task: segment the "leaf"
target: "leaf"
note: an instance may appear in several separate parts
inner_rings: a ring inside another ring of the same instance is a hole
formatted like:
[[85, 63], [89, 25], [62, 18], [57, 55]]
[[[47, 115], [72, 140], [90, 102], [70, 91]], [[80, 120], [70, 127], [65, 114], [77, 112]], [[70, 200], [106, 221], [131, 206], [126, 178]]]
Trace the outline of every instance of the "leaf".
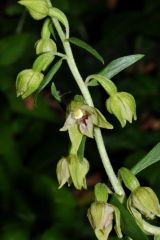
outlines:
[[160, 143], [158, 143], [147, 155], [143, 158], [133, 167], [131, 171], [134, 173], [132, 174], [136, 174], [140, 172], [146, 168], [159, 161], [160, 161]]
[[57, 90], [55, 85], [54, 82], [52, 82], [51, 87], [51, 93], [54, 98], [59, 102], [61, 102], [61, 97], [59, 91]]
[[93, 48], [88, 44], [85, 42], [77, 38], [71, 37], [73, 38], [66, 39], [66, 41], [68, 41], [73, 44], [84, 49], [94, 56], [96, 58], [101, 62], [104, 64], [104, 61], [101, 55]]
[[62, 64], [63, 58], [61, 59], [54, 64], [53, 66], [44, 78], [40, 85], [40, 86], [35, 96], [35, 103], [36, 103], [39, 93], [47, 86], [52, 79], [53, 77], [57, 72], [60, 68]]
[[77, 153], [78, 157], [80, 160], [81, 162], [83, 160], [84, 156], [85, 146], [86, 140], [86, 136], [83, 136], [79, 147]]
[[145, 56], [142, 54], [137, 54], [135, 55], [131, 55], [122, 57], [115, 60], [114, 60], [107, 65], [99, 74], [104, 76], [110, 79], [111, 78], [118, 74], [120, 72], [133, 64], [138, 61]]
[[111, 204], [115, 205], [119, 210], [121, 215], [121, 226], [122, 232], [126, 234], [127, 236], [132, 238], [134, 240], [140, 239], [143, 240], [148, 240], [148, 238], [142, 231], [137, 224], [132, 216], [129, 212], [119, 201], [116, 197], [117, 196], [113, 195], [111, 200]]

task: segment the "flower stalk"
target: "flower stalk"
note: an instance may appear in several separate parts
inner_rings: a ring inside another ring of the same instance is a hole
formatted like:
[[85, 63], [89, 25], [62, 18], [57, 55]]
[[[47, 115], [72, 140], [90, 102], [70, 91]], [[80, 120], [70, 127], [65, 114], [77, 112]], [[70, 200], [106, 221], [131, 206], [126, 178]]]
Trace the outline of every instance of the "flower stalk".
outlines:
[[[75, 62], [70, 44], [66, 39], [66, 35], [64, 33], [58, 20], [54, 18], [52, 18], [53, 23], [62, 42], [66, 55], [66, 59], [71, 72], [83, 96], [86, 102], [89, 106], [94, 107], [93, 101], [91, 97], [90, 93], [87, 87], [84, 82]], [[107, 153], [105, 147], [101, 131], [98, 127], [94, 127], [94, 133], [96, 142], [100, 156], [102, 160], [103, 165], [110, 181], [114, 189], [115, 193], [117, 193], [121, 198], [122, 196], [122, 199], [125, 194], [123, 189], [115, 173], [114, 172]], [[49, 7], [52, 7], [50, 0], [48, 0]]]

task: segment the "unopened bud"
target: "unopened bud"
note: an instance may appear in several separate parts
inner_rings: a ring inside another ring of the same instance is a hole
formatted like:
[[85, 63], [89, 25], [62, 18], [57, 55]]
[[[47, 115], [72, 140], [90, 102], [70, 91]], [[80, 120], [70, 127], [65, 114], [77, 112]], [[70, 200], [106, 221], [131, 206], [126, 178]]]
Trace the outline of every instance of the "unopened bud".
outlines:
[[21, 71], [18, 75], [16, 81], [17, 98], [18, 96], [22, 96], [23, 99], [27, 97], [37, 90], [39, 86], [43, 79], [44, 75], [41, 73], [32, 69], [28, 69]]
[[57, 164], [57, 168], [56, 171], [57, 177], [59, 184], [59, 188], [60, 188], [67, 182], [69, 182], [70, 175], [69, 171], [68, 162], [67, 158], [63, 157], [64, 158], [61, 158]]
[[20, 4], [25, 6], [28, 10], [31, 16], [36, 20], [40, 20], [44, 18], [48, 15], [49, 9], [48, 5], [47, 0], [20, 0], [19, 3]]
[[41, 39], [37, 41], [36, 46], [36, 54], [38, 55], [44, 53], [50, 52], [54, 53], [58, 51], [57, 50], [56, 44], [52, 39], [48, 38], [41, 38]]
[[114, 114], [121, 124], [122, 128], [123, 127], [125, 126], [127, 121], [131, 123], [132, 123], [132, 119], [136, 120], [137, 119], [136, 112], [136, 105], [134, 97], [130, 94], [125, 92], [118, 92], [109, 97], [109, 98], [106, 102], [106, 106], [108, 111], [112, 114]]

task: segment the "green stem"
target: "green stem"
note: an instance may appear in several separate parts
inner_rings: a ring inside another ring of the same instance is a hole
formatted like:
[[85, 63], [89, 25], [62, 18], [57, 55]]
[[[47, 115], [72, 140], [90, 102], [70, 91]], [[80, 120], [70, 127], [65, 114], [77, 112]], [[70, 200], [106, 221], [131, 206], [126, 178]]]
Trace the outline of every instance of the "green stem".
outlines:
[[[74, 78], [85, 100], [88, 105], [94, 107], [94, 105], [90, 94], [88, 89], [85, 84], [80, 74], [74, 59], [71, 48], [70, 44], [66, 39], [65, 35], [61, 27], [61, 26], [57, 20], [53, 18], [52, 20], [55, 27], [62, 42], [67, 58], [67, 62], [71, 72], [72, 72]], [[98, 128], [95, 128], [94, 132], [95, 136], [95, 138], [99, 152], [101, 158], [106, 172], [111, 183], [116, 193], [121, 196], [124, 196], [124, 191], [114, 172], [112, 167], [107, 153], [105, 147], [101, 132], [102, 131]]]

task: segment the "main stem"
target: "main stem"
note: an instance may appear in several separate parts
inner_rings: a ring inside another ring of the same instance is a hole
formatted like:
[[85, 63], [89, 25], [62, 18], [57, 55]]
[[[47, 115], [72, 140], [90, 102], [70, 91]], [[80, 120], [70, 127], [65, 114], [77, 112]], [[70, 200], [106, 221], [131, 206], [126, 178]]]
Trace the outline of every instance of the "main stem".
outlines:
[[[71, 72], [72, 72], [74, 78], [86, 102], [89, 106], [94, 107], [94, 106], [90, 93], [83, 80], [78, 69], [73, 56], [70, 44], [66, 39], [65, 35], [61, 27], [61, 26], [57, 20], [53, 18], [52, 20], [60, 38], [62, 42], [67, 58], [67, 62]], [[99, 153], [103, 163], [103, 165], [110, 181], [114, 189], [115, 193], [116, 193], [121, 196], [124, 196], [124, 191], [114, 172], [107, 153], [105, 147], [101, 132], [102, 131], [98, 128], [95, 128], [94, 130], [95, 138]]]

